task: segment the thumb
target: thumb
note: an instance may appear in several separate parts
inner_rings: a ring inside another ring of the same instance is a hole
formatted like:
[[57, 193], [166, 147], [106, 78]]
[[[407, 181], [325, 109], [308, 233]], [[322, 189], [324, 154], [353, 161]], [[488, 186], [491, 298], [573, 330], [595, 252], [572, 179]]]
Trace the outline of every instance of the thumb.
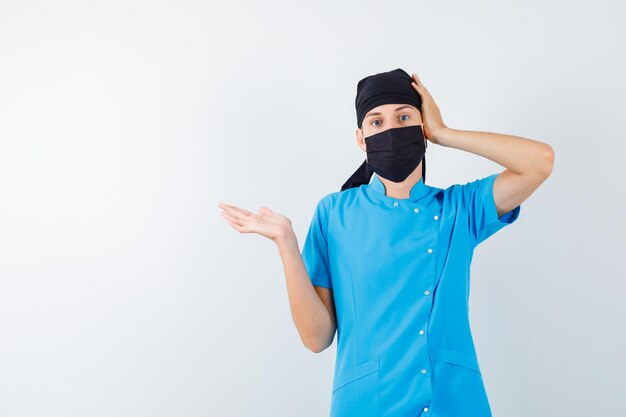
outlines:
[[273, 213], [273, 211], [266, 207], [261, 207], [259, 210], [260, 213], [264, 215], [274, 214]]

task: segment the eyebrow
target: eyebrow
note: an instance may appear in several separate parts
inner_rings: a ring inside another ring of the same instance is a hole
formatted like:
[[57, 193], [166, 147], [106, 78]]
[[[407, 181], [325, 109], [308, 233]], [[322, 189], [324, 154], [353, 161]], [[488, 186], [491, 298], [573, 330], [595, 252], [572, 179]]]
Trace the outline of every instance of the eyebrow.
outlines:
[[[395, 109], [395, 111], [397, 111], [406, 108], [412, 108], [413, 106], [408, 105], [404, 105]], [[366, 118], [368, 117], [377, 115], [381, 115], [383, 113], [377, 112], [373, 113], [369, 113], [364, 117]]]

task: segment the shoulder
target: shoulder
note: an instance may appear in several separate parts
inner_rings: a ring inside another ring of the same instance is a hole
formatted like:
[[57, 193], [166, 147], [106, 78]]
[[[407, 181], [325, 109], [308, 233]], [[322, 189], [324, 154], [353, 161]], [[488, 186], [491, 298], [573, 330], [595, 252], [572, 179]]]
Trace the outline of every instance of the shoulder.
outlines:
[[453, 193], [461, 193], [473, 190], [484, 186], [493, 184], [495, 180], [499, 173], [495, 173], [485, 177], [479, 178], [463, 183], [459, 183], [453, 184], [447, 187], [446, 191]]
[[325, 209], [329, 211], [336, 210], [348, 206], [362, 196], [364, 192], [364, 187], [367, 185], [360, 185], [362, 186], [350, 188], [343, 191], [337, 191], [331, 192], [326, 194], [320, 199], [319, 204], [324, 206]]
[[441, 191], [450, 199], [457, 202], [463, 202], [480, 197], [492, 190], [493, 184], [499, 173], [495, 173], [485, 177], [476, 179], [462, 183], [458, 183], [452, 184]]

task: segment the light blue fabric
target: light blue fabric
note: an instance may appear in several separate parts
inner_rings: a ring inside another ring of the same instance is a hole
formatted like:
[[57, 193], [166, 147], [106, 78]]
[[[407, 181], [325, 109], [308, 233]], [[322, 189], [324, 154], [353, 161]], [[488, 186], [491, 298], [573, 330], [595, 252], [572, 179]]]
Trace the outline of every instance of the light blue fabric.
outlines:
[[302, 250], [303, 261], [314, 285], [333, 289], [337, 318], [337, 347], [330, 417], [490, 417], [491, 412], [476, 354], [469, 323], [470, 264], [475, 247], [519, 216], [521, 205], [498, 218], [493, 195], [493, 183], [498, 174], [442, 189], [424, 184], [422, 179], [413, 186], [408, 199], [396, 199], [388, 196], [378, 176], [374, 174], [369, 184], [328, 194], [320, 200], [315, 210]]

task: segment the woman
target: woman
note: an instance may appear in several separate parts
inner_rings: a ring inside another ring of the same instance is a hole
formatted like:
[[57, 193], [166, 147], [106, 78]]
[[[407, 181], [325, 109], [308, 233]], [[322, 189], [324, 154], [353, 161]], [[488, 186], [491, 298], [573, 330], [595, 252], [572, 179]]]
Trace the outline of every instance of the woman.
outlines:
[[[554, 157], [552, 148], [546, 143], [510, 135], [452, 129], [446, 126], [432, 97], [416, 75], [398, 69], [365, 77], [356, 85], [357, 144], [367, 155], [366, 160], [338, 191], [325, 195], [317, 205], [301, 253], [289, 219], [263, 206], [258, 214], [221, 202], [222, 214], [233, 228], [242, 233], [258, 233], [275, 241], [282, 259], [293, 320], [305, 346], [318, 353], [331, 344], [337, 331], [337, 353], [332, 391], [331, 417], [427, 416], [448, 417], [488, 417], [491, 412], [472, 338], [468, 316], [470, 266], [474, 247], [518, 218], [522, 204], [551, 173]], [[428, 142], [464, 150], [490, 159], [506, 167], [504, 171], [461, 185], [455, 184], [443, 189], [425, 185], [425, 152]]]

